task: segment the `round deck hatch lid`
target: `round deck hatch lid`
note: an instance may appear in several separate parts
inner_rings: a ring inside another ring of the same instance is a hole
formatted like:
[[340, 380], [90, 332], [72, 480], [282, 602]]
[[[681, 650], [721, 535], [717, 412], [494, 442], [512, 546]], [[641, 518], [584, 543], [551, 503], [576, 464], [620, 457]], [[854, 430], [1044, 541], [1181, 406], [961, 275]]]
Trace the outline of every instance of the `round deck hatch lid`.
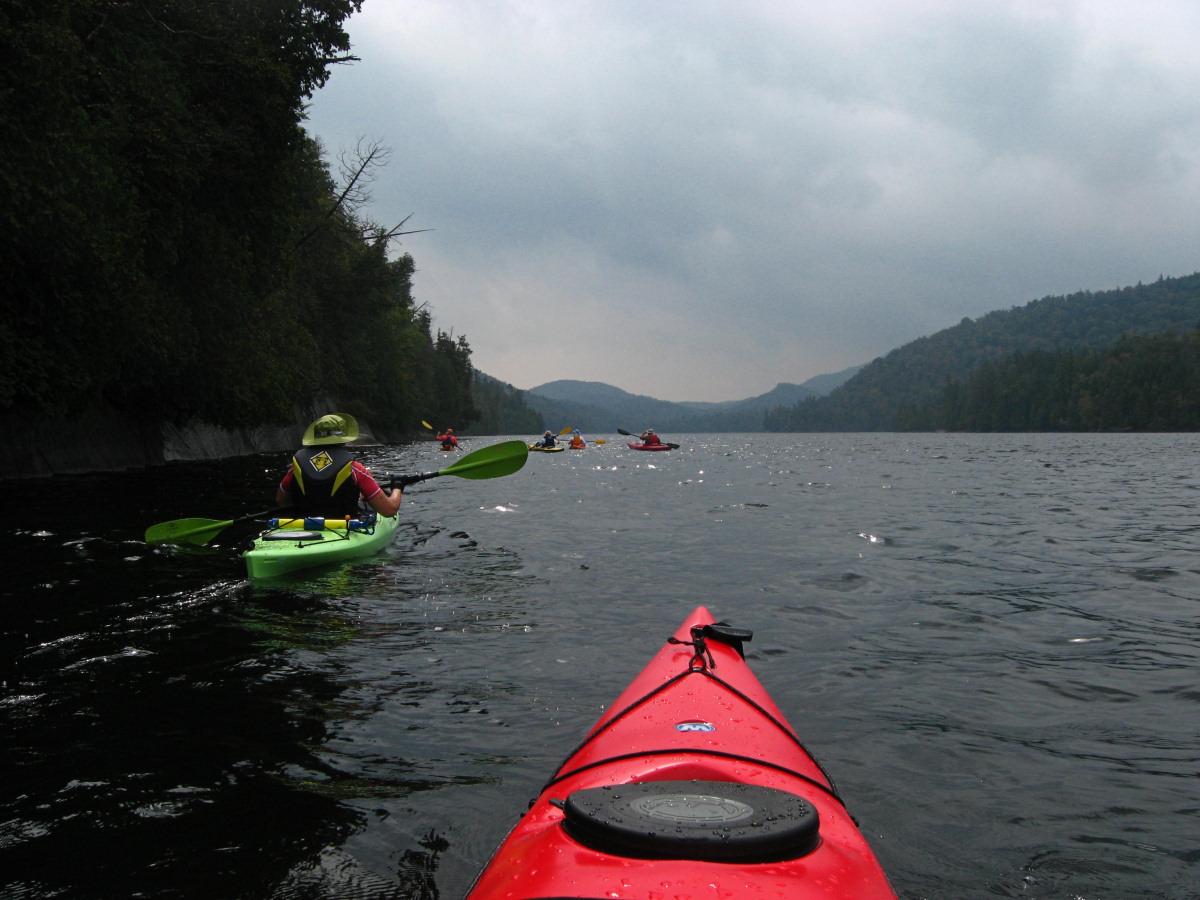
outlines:
[[263, 535], [263, 540], [272, 541], [290, 541], [294, 542], [320, 540], [324, 539], [323, 533], [310, 531], [290, 530], [280, 530]]
[[709, 861], [763, 862], [797, 858], [811, 852], [819, 842], [819, 816], [810, 802], [789, 792], [767, 787], [739, 783], [695, 780], [648, 782], [579, 790], [569, 795], [563, 807], [567, 832], [577, 841], [599, 852], [635, 858], [690, 859]]

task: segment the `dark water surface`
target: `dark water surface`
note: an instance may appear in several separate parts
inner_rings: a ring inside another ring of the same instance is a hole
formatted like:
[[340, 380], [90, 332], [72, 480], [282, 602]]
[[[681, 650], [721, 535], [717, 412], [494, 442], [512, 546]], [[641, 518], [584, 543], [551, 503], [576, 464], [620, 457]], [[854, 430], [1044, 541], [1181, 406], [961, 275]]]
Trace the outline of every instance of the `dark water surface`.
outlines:
[[[5, 615], [0, 675], [0, 898], [457, 898], [556, 765], [696, 604], [756, 634], [747, 654], [757, 675], [834, 779], [903, 898], [1194, 898], [1200, 895], [1200, 482], [1196, 435], [672, 435], [685, 449], [663, 455], [632, 452], [616, 440], [580, 453], [534, 454], [519, 474], [485, 482], [443, 477], [411, 489], [393, 545], [380, 556], [281, 584], [248, 584], [236, 554], [253, 527], [233, 526], [210, 555], [150, 550], [140, 540], [146, 525], [182, 516], [232, 517], [270, 506], [282, 456], [173, 466], [130, 475], [96, 475], [11, 484], [0, 591]], [[371, 451], [375, 471], [421, 472], [447, 465], [446, 457], [424, 443]]]

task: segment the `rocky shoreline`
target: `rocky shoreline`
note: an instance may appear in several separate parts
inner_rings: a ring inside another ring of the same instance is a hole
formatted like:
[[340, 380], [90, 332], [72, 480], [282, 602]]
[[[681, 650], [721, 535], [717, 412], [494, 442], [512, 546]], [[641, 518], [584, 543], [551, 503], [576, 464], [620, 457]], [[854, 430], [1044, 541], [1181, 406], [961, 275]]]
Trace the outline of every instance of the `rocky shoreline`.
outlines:
[[[8, 463], [0, 471], [0, 480], [38, 478], [60, 475], [135, 470], [177, 461], [211, 460], [295, 449], [306, 426], [321, 413], [310, 409], [298, 409], [293, 425], [263, 426], [247, 429], [227, 429], [194, 419], [182, 425], [141, 420], [109, 407], [97, 406], [71, 421], [45, 420], [33, 423], [3, 422], [11, 439]], [[372, 432], [368, 424], [359, 419], [363, 433], [358, 445], [404, 440], [405, 436], [386, 436]], [[322, 405], [322, 413], [337, 405]]]

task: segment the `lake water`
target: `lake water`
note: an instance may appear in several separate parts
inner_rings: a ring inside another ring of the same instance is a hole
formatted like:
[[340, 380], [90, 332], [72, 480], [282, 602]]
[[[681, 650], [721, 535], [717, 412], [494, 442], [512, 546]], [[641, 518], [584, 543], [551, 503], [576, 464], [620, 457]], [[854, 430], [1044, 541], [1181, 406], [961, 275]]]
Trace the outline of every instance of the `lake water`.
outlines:
[[[189, 515], [228, 519], [271, 505], [282, 455], [11, 484], [0, 593], [6, 615], [0, 668], [0, 898], [458, 898], [545, 779], [695, 605], [756, 634], [746, 650], [753, 670], [828, 771], [903, 898], [1195, 898], [1200, 892], [1200, 480], [1194, 466], [1200, 435], [863, 435], [669, 435], [681, 451], [634, 453], [616, 438], [582, 452], [532, 455], [522, 472], [497, 480], [433, 479], [409, 490], [394, 543], [380, 556], [281, 584], [248, 584], [236, 553], [254, 526], [233, 526], [209, 555], [148, 549], [140, 539], [148, 524]], [[447, 465], [446, 456], [425, 443], [368, 451], [373, 471], [423, 472]], [[466, 450], [501, 440], [470, 438]]]

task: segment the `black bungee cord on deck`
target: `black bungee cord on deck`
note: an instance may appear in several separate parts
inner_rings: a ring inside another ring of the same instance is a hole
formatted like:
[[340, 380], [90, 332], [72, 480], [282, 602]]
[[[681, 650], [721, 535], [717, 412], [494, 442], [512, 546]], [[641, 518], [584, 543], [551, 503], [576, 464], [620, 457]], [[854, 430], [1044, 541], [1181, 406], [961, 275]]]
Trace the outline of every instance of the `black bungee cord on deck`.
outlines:
[[[742, 760], [783, 771], [815, 786], [844, 805], [834, 782], [821, 764], [804, 746], [795, 733], [753, 699], [713, 673], [716, 663], [706, 642], [711, 638], [731, 646], [744, 657], [742, 642], [752, 639], [753, 631], [733, 628], [723, 622], [691, 628], [692, 641], [682, 641], [670, 636], [666, 643], [693, 647], [694, 652], [687, 668], [656, 687], [614, 715], [601, 727], [586, 737], [566, 758], [564, 765], [603, 732], [645, 703], [683, 679], [695, 675], [710, 679], [751, 706], [773, 724], [809, 757], [827, 781], [827, 785], [786, 767], [762, 759], [719, 751], [694, 750], [690, 752]], [[580, 772], [621, 759], [679, 753], [678, 747], [659, 750], [642, 750], [604, 759], [564, 772], [561, 766], [543, 787], [542, 791]]]

